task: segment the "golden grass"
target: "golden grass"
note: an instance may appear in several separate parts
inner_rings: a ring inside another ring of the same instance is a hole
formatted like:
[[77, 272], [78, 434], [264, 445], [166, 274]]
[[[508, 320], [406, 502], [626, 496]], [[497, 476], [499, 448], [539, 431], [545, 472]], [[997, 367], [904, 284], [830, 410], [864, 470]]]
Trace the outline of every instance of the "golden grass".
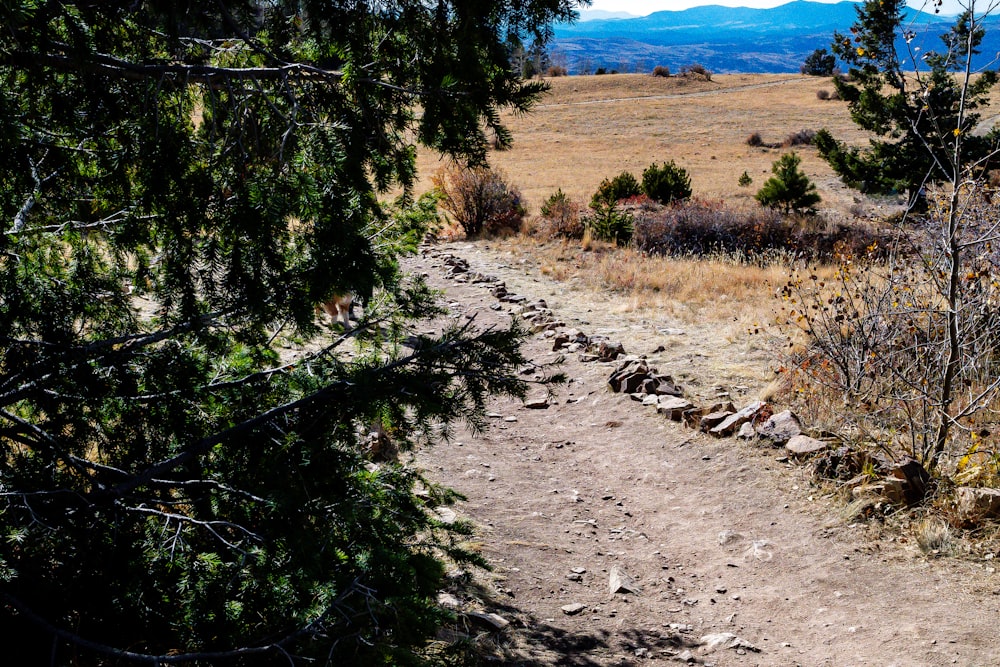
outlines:
[[[818, 100], [816, 90], [833, 88], [829, 79], [796, 75], [720, 75], [706, 81], [677, 77], [665, 78], [639, 74], [561, 77], [548, 80], [552, 90], [530, 114], [506, 118], [515, 138], [511, 151], [490, 153], [490, 163], [503, 169], [520, 189], [532, 213], [558, 188], [577, 201], [586, 202], [602, 180], [628, 169], [641, 179], [641, 171], [652, 163], [673, 160], [689, 171], [695, 195], [740, 204], [755, 204], [751, 197], [770, 175], [771, 165], [788, 149], [747, 146], [746, 137], [757, 131], [766, 143], [780, 143], [790, 134], [805, 129], [829, 128], [837, 137], [860, 144], [865, 138], [852, 123], [844, 102]], [[811, 147], [796, 147], [803, 160], [802, 169], [816, 182], [826, 205], [846, 209], [854, 199]], [[438, 155], [423, 150], [418, 161], [422, 187], [429, 187], [429, 175], [441, 164]], [[740, 188], [736, 182], [745, 170], [755, 181], [749, 188]]]

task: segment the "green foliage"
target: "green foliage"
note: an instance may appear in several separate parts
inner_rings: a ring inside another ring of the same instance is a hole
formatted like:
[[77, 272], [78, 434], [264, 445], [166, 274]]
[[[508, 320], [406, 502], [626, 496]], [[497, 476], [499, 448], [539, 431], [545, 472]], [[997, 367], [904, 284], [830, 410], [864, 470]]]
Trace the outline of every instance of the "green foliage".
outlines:
[[604, 179], [592, 197], [590, 207], [594, 208], [607, 203], [613, 203], [642, 194], [641, 186], [635, 176], [626, 170], [611, 179]]
[[[543, 87], [511, 75], [503, 41], [507, 33], [550, 36], [549, 22], [570, 18], [568, 3], [544, 0], [493, 7], [487, 15], [460, 1], [446, 13], [418, 2], [397, 13], [354, 2], [222, 4], [39, 2], [0, 3], [0, 216], [10, 227], [0, 238], [0, 534], [0, 626], [20, 664], [412, 664], [443, 618], [435, 603], [445, 557], [478, 561], [459, 547], [460, 534], [429, 513], [448, 494], [415, 495], [419, 477], [404, 465], [366, 461], [360, 437], [377, 421], [406, 449], [462, 420], [480, 427], [489, 394], [522, 395], [520, 331], [450, 328], [405, 349], [400, 340], [438, 312], [427, 287], [403, 279], [396, 259], [437, 223], [433, 199], [409, 200], [414, 175], [414, 139], [469, 161], [484, 161], [487, 133], [509, 142], [501, 111], [527, 111]], [[314, 303], [341, 289], [366, 297], [365, 316], [350, 338], [323, 339]], [[305, 345], [295, 354], [279, 345], [283, 332]], [[390, 188], [406, 195], [390, 206], [378, 200]]]
[[753, 180], [746, 170], [741, 174], [738, 180], [738, 185], [741, 187], [749, 187], [753, 182]]
[[558, 237], [574, 239], [582, 239], [584, 232], [584, 226], [580, 219], [580, 206], [569, 198], [560, 188], [546, 199], [540, 209], [543, 219], [544, 231], [548, 237]]
[[594, 213], [586, 220], [586, 225], [594, 239], [614, 243], [621, 246], [627, 245], [631, 240], [634, 229], [634, 218], [629, 212], [619, 209], [616, 201], [601, 201], [591, 207]]
[[814, 76], [832, 76], [836, 63], [836, 56], [829, 54], [825, 48], [817, 49], [806, 58], [801, 68], [801, 73]]
[[665, 205], [677, 200], [683, 200], [689, 198], [692, 194], [690, 178], [686, 170], [678, 166], [672, 160], [661, 165], [654, 163], [644, 170], [642, 180], [642, 192], [651, 199]]
[[441, 206], [463, 230], [467, 236], [474, 237], [484, 234], [492, 235], [512, 231], [518, 231], [526, 212], [521, 203], [521, 197], [517, 188], [507, 182], [507, 178], [503, 173], [484, 166], [465, 166], [454, 162], [435, 173], [432, 179]]
[[773, 176], [765, 183], [755, 196], [756, 200], [763, 206], [782, 210], [786, 213], [794, 212], [812, 211], [821, 198], [816, 191], [816, 187], [799, 168], [801, 160], [795, 153], [787, 153], [772, 165]]
[[997, 79], [996, 72], [986, 71], [972, 81], [953, 76], [964, 67], [965, 56], [976, 49], [984, 36], [983, 28], [966, 13], [959, 17], [949, 33], [942, 36], [943, 52], [929, 51], [919, 56], [931, 71], [908, 77], [903, 67], [915, 54], [898, 54], [896, 46], [899, 42], [910, 43], [916, 35], [904, 22], [905, 0], [869, 1], [858, 5], [858, 19], [848, 36], [836, 33], [832, 47], [833, 53], [849, 66], [849, 78], [834, 80], [838, 96], [847, 101], [853, 122], [875, 136], [868, 149], [862, 150], [839, 141], [827, 132], [816, 142], [821, 154], [849, 186], [869, 192], [886, 193], [905, 189], [914, 197], [926, 181], [937, 182], [948, 179], [956, 167], [956, 146], [962, 146], [959, 162], [982, 159], [993, 149], [989, 142], [972, 134], [980, 116], [974, 111], [984, 104]]

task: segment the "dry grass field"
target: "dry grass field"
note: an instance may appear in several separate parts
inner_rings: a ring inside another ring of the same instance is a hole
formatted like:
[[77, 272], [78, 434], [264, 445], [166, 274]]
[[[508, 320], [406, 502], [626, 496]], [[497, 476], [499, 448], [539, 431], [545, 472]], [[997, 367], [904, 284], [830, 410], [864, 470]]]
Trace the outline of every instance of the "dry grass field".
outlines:
[[[504, 171], [523, 194], [531, 213], [537, 213], [540, 203], [558, 188], [585, 204], [602, 179], [628, 170], [641, 178], [642, 169], [654, 162], [674, 161], [690, 173], [695, 196], [754, 206], [753, 195], [769, 176], [771, 166], [783, 153], [794, 149], [803, 159], [802, 168], [817, 185], [823, 200], [820, 210], [847, 212], [860, 196], [844, 187], [812, 147], [779, 148], [749, 147], [746, 140], [753, 133], [759, 133], [765, 144], [780, 144], [793, 132], [828, 128], [836, 137], [861, 145], [867, 139], [851, 122], [845, 102], [819, 100], [817, 90], [834, 90], [830, 79], [797, 75], [717, 75], [709, 81], [679, 77], [664, 78], [641, 74], [549, 78], [551, 90], [531, 114], [507, 119], [515, 137], [513, 150], [491, 153], [490, 163]], [[430, 174], [441, 165], [438, 156], [425, 151], [418, 160], [423, 186], [428, 186]], [[754, 180], [746, 189], [736, 183], [745, 170]]]

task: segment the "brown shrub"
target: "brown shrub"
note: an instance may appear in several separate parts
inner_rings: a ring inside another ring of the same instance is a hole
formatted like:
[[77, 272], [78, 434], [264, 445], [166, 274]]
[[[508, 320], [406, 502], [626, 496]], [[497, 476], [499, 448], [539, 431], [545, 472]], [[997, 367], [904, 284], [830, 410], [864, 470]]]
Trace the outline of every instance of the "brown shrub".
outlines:
[[566, 67], [559, 66], [553, 65], [548, 68], [546, 72], [547, 76], [552, 77], [560, 77], [568, 75], [568, 71]]
[[670, 77], [671, 73], [668, 67], [663, 65], [658, 65], [653, 68], [652, 76], [657, 77]]
[[820, 100], [830, 100], [830, 92], [825, 89], [821, 89], [816, 91], [816, 97]]
[[712, 72], [710, 71], [702, 65], [698, 64], [691, 64], [681, 69], [681, 75], [685, 77], [700, 78], [704, 79], [706, 81], [711, 81]]
[[517, 188], [509, 184], [504, 173], [485, 167], [469, 167], [452, 162], [438, 170], [432, 177], [432, 184], [441, 196], [440, 205], [470, 238], [483, 234], [492, 235], [519, 231], [526, 212], [521, 203], [521, 196]]
[[759, 147], [763, 145], [763, 141], [761, 135], [757, 132], [753, 132], [746, 140], [746, 145], [753, 147]]
[[880, 234], [860, 225], [834, 225], [829, 229], [808, 226], [796, 219], [786, 217], [771, 209], [751, 209], [746, 211], [730, 209], [717, 202], [691, 200], [652, 211], [637, 211], [635, 215], [633, 243], [636, 248], [653, 255], [685, 256], [701, 256], [721, 254], [735, 256], [751, 264], [771, 261], [776, 254], [787, 253], [812, 260], [827, 261], [846, 256], [866, 256], [868, 247], [889, 247]]
[[788, 135], [782, 144], [782, 147], [787, 148], [802, 145], [811, 145], [817, 133], [813, 130], [804, 129]]

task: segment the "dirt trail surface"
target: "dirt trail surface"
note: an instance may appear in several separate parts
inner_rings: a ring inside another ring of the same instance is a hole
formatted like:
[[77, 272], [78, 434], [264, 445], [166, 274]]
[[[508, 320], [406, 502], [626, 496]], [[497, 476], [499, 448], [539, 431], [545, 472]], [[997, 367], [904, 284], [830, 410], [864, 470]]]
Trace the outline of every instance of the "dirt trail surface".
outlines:
[[[581, 362], [576, 354], [562, 354], [569, 383], [557, 388], [546, 409], [530, 409], [518, 401], [496, 400], [490, 405], [492, 429], [476, 438], [467, 433], [418, 454], [418, 463], [430, 476], [468, 496], [455, 510], [478, 527], [476, 538], [496, 570], [489, 575], [493, 592], [487, 606], [470, 599], [451, 600], [464, 610], [494, 612], [511, 623], [491, 638], [506, 665], [629, 665], [666, 664], [820, 666], [999, 665], [1000, 584], [990, 559], [926, 559], [910, 540], [872, 539], [870, 526], [841, 519], [844, 503], [812, 485], [809, 467], [783, 462], [781, 450], [696, 433], [606, 387], [615, 363]], [[754, 398], [762, 379], [742, 355], [763, 355], [736, 338], [726, 347], [701, 351], [707, 332], [666, 322], [631, 321], [629, 314], [615, 313], [610, 295], [588, 294], [553, 281], [488, 244], [455, 243], [432, 246], [406, 267], [442, 290], [455, 319], [474, 315], [478, 325], [507, 321], [515, 304], [497, 302], [488, 284], [469, 277], [477, 273], [503, 280], [509, 292], [544, 301], [567, 326], [620, 339], [628, 353], [648, 354], [650, 362], [698, 395], [745, 383], [732, 398], [738, 407]], [[551, 340], [538, 333], [527, 342], [526, 354], [539, 365], [556, 361]], [[467, 260], [470, 272], [458, 278], [444, 276], [452, 255]], [[633, 592], [609, 594], [609, 579], [620, 574]], [[730, 365], [715, 358], [737, 356]]]

